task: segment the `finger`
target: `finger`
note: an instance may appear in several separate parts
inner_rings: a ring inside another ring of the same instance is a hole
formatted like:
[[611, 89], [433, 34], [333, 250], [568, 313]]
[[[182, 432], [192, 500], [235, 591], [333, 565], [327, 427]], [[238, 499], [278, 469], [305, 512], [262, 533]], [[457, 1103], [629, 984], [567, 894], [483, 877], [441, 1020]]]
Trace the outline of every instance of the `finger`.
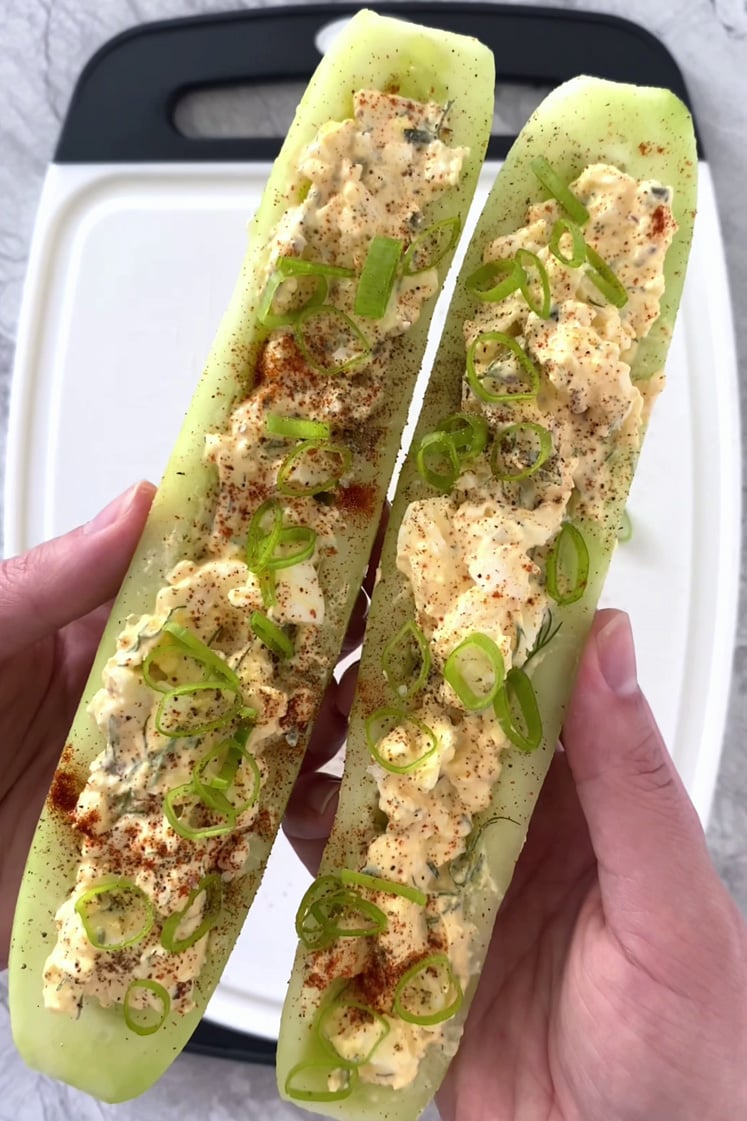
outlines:
[[121, 583], [145, 522], [156, 489], [150, 483], [139, 483], [116, 499], [87, 524], [0, 564], [0, 658], [7, 658], [77, 618], [87, 614], [114, 595]]
[[338, 802], [340, 781], [334, 776], [319, 774], [301, 776], [295, 786], [287, 807], [283, 827], [286, 835], [301, 859], [312, 875], [316, 875], [323, 850], [332, 827]]
[[694, 922], [698, 906], [697, 892], [690, 890], [700, 870], [710, 863], [700, 822], [673, 764], [637, 679], [633, 639], [628, 617], [620, 611], [602, 611], [597, 614], [584, 654], [563, 730], [562, 738], [598, 863], [605, 912], [627, 924], [637, 919], [651, 925], [657, 915], [669, 915], [673, 910], [692, 909]]

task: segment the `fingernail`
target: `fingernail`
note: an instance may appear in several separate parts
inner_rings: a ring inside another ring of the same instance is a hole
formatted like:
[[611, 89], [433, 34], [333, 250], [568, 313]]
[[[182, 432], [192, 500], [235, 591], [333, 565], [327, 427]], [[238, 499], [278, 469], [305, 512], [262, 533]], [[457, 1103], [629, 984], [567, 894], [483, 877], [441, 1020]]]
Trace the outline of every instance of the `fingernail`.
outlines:
[[338, 796], [340, 784], [337, 779], [319, 776], [318, 780], [310, 784], [307, 794], [307, 802], [310, 809], [320, 817], [324, 816], [334, 799]]
[[96, 534], [108, 528], [123, 518], [134, 503], [141, 488], [147, 484], [139, 483], [131, 487], [112, 501], [105, 507], [92, 519], [84, 525], [83, 530], [84, 534]]
[[631, 696], [638, 691], [635, 651], [632, 631], [629, 618], [625, 613], [619, 612], [612, 617], [596, 635], [596, 645], [599, 664], [603, 677], [612, 691], [620, 697]]

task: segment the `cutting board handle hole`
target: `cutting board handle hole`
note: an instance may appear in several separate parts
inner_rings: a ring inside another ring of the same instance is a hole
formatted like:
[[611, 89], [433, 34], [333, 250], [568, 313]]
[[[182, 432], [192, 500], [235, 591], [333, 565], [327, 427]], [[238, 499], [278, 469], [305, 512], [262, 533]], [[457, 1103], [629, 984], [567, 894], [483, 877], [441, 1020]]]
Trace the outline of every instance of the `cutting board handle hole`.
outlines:
[[176, 128], [182, 135], [191, 140], [273, 138], [285, 137], [306, 84], [303, 80], [296, 82], [281, 80], [276, 82], [249, 83], [209, 86], [189, 90], [178, 99], [173, 111], [173, 121]]

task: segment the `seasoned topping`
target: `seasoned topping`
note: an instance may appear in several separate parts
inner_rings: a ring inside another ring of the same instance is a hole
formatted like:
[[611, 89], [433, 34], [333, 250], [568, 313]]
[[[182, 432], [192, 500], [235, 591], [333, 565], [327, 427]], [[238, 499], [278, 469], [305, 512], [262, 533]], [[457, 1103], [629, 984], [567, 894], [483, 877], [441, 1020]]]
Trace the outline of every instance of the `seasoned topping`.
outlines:
[[[348, 589], [335, 582], [327, 562], [339, 549], [347, 551], [377, 506], [377, 445], [389, 422], [387, 399], [393, 395], [391, 361], [398, 343], [438, 288], [437, 263], [454, 243], [459, 219], [428, 227], [428, 204], [458, 182], [466, 150], [449, 146], [444, 108], [371, 91], [356, 93], [352, 119], [325, 124], [300, 158], [298, 174], [308, 184], [303, 202], [285, 214], [268, 243], [257, 313], [264, 336], [251, 391], [233, 409], [224, 427], [206, 434], [204, 456], [216, 474], [212, 526], [200, 549], [172, 567], [148, 614], [128, 619], [89, 709], [107, 743], [84, 782], [57, 777], [53, 804], [71, 820], [80, 838], [80, 862], [73, 891], [57, 912], [58, 939], [45, 967], [45, 1004], [75, 1016], [85, 998], [122, 1005], [126, 1023], [138, 1034], [155, 1033], [171, 1012], [189, 1012], [212, 930], [221, 918], [225, 886], [257, 865], [257, 841], [267, 842], [275, 826], [260, 800], [275, 777], [297, 765], [299, 749], [326, 683], [331, 650], [324, 624], [338, 630]], [[310, 922], [345, 935], [386, 925], [388, 916], [368, 893], [344, 884], [332, 900], [317, 900]]]

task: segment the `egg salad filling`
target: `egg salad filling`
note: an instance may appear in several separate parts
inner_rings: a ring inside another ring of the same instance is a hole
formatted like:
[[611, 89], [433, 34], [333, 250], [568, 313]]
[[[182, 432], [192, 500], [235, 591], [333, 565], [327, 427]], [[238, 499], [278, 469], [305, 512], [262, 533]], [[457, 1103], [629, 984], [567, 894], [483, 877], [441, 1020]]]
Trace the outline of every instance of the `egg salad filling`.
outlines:
[[411, 616], [384, 648], [380, 662], [391, 703], [363, 714], [381, 822], [358, 870], [345, 869], [318, 878], [302, 903], [296, 926], [307, 951], [305, 985], [319, 1007], [314, 1026], [326, 1063], [302, 1064], [289, 1075], [287, 1091], [301, 1100], [346, 1097], [357, 1080], [397, 1089], [411, 1083], [430, 1044], [446, 1045], [445, 1028], [458, 1012], [473, 972], [476, 929], [469, 917], [469, 886], [487, 873], [479, 853], [482, 833], [491, 826], [490, 803], [506, 749], [532, 752], [542, 741], [542, 726], [531, 674], [558, 632], [557, 609], [582, 599], [589, 573], [588, 526], [606, 526], [621, 513], [608, 499], [619, 472], [632, 472], [651, 404], [664, 383], [662, 373], [634, 383], [630, 364], [659, 313], [665, 255], [676, 229], [668, 186], [636, 180], [614, 166], [595, 164], [566, 186], [540, 157], [532, 166], [552, 197], [528, 208], [524, 227], [489, 244], [480, 268], [465, 281], [476, 310], [464, 327], [466, 362], [461, 408], [421, 439], [413, 452], [425, 488], [406, 510], [398, 533], [397, 565], [410, 595]]
[[373, 517], [378, 442], [387, 424], [387, 397], [393, 388], [390, 358], [439, 285], [437, 264], [458, 240], [459, 218], [427, 225], [428, 204], [458, 184], [467, 149], [449, 145], [447, 108], [366, 89], [355, 94], [352, 118], [325, 124], [303, 153], [298, 168], [304, 200], [286, 212], [272, 236], [257, 313], [266, 335], [250, 391], [235, 407], [224, 430], [207, 434], [204, 455], [215, 471], [212, 524], [200, 555], [184, 557], [169, 573], [149, 613], [128, 619], [89, 710], [107, 742], [69, 812], [80, 839], [80, 861], [73, 889], [56, 914], [57, 940], [44, 968], [44, 1005], [75, 1018], [86, 998], [123, 1006], [126, 1024], [141, 1035], [157, 1031], [171, 1012], [187, 1012], [231, 883], [256, 868], [254, 838], [271, 838], [278, 824], [262, 803], [278, 767], [296, 765], [334, 657], [325, 623], [341, 619], [351, 589], [334, 585], [326, 562]]

